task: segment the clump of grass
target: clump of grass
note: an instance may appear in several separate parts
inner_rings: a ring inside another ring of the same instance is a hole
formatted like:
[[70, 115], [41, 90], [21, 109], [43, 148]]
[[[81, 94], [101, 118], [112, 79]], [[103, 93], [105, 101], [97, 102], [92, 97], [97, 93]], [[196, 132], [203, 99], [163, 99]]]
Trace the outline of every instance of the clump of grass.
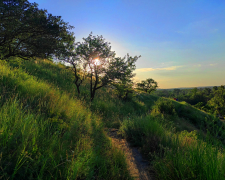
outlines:
[[156, 158], [154, 166], [156, 171], [159, 179], [221, 179], [225, 179], [224, 172], [225, 174], [225, 154], [219, 150], [219, 149], [208, 142], [204, 142], [200, 140], [198, 140], [196, 136], [192, 136], [192, 134], [188, 134], [184, 135], [180, 133], [177, 138], [172, 141], [174, 143], [172, 148], [168, 148], [164, 153], [164, 159]]
[[173, 105], [172, 101], [162, 98], [159, 98], [156, 102], [153, 108], [153, 113], [163, 114], [172, 115], [176, 115], [176, 112], [174, 104]]

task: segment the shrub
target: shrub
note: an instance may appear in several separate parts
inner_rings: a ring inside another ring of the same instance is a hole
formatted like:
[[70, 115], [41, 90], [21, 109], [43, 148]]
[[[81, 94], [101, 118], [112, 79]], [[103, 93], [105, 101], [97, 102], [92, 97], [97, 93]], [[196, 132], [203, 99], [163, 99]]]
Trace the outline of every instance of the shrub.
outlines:
[[159, 98], [156, 102], [154, 107], [153, 108], [153, 112], [161, 114], [176, 115], [175, 107], [173, 103], [172, 102], [172, 101], [161, 98]]

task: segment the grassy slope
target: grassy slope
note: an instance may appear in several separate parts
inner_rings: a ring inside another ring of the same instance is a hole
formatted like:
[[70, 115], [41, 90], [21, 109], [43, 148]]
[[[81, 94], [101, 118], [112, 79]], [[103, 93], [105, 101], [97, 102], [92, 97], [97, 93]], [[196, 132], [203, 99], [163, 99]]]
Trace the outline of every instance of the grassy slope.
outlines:
[[150, 114], [141, 118], [127, 119], [122, 122], [120, 129], [121, 134], [125, 136], [131, 142], [136, 146], [140, 147], [142, 152], [152, 163], [157, 173], [158, 179], [218, 179], [225, 179], [225, 161], [224, 146], [225, 142], [224, 127], [218, 119], [211, 115], [205, 113], [196, 109], [184, 102], [177, 102], [163, 98], [159, 98], [155, 103]]
[[[218, 129], [218, 122], [214, 117], [201, 112], [184, 102], [180, 103], [144, 94], [139, 95], [126, 102], [119, 100], [111, 89], [102, 89], [98, 90], [94, 101], [91, 105], [88, 100], [88, 85], [83, 85], [81, 100], [77, 99], [75, 87], [73, 83], [73, 76], [69, 70], [62, 65], [55, 65], [48, 61], [32, 62], [28, 61], [21, 63], [0, 64], [0, 91], [1, 97], [0, 104], [2, 108], [0, 113], [1, 119], [1, 146], [0, 170], [4, 180], [9, 177], [17, 179], [94, 179], [130, 179], [123, 154], [112, 146], [110, 141], [104, 131], [104, 127], [114, 127], [119, 128], [122, 135], [135, 145], [140, 147], [144, 155], [152, 161], [160, 179], [224, 179], [224, 154], [216, 147], [221, 147], [224, 135], [222, 129]], [[199, 128], [203, 129], [206, 135], [206, 128], [211, 135], [207, 135], [208, 138], [198, 136], [193, 130], [200, 132]], [[219, 141], [212, 137], [219, 136]]]
[[[1, 121], [0, 128], [0, 137], [1, 141], [0, 148], [0, 173], [2, 179], [94, 179], [130, 179], [126, 166], [123, 154], [113, 147], [110, 141], [103, 130], [102, 119], [93, 113], [78, 100], [67, 92], [57, 87], [63, 84], [64, 78], [60, 79], [61, 74], [55, 74], [50, 70], [58, 67], [55, 65], [47, 63], [48, 68], [45, 73], [41, 73], [36, 76], [15, 67], [13, 68], [1, 62], [0, 67], [0, 82], [1, 106], [0, 117]], [[48, 83], [45, 78], [49, 75], [55, 76], [55, 81]]]

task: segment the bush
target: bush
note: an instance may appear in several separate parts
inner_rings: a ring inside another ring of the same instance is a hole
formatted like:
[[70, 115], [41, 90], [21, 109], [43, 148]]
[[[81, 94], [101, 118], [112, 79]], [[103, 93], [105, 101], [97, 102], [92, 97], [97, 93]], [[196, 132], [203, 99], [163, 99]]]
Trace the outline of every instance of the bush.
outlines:
[[204, 107], [204, 103], [203, 102], [199, 102], [195, 105], [193, 106], [197, 108], [199, 109], [202, 109]]
[[156, 102], [154, 107], [153, 108], [153, 112], [161, 114], [176, 115], [175, 107], [173, 103], [172, 102], [172, 101], [161, 98], [159, 98]]

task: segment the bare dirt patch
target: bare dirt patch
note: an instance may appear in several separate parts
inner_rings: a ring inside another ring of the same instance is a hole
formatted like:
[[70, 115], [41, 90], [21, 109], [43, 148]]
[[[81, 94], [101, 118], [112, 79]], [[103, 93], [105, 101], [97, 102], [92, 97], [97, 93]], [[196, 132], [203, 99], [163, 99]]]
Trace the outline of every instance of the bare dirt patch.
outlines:
[[148, 161], [144, 159], [138, 149], [139, 148], [133, 147], [131, 147], [129, 143], [120, 135], [118, 135], [118, 129], [110, 128], [108, 129], [107, 130], [108, 134], [112, 140], [112, 142], [115, 146], [123, 151], [126, 157], [127, 162], [128, 166], [128, 170], [130, 171], [131, 176], [135, 178], [137, 180], [153, 180], [155, 179], [154, 176], [155, 175], [153, 169], [150, 165]]

